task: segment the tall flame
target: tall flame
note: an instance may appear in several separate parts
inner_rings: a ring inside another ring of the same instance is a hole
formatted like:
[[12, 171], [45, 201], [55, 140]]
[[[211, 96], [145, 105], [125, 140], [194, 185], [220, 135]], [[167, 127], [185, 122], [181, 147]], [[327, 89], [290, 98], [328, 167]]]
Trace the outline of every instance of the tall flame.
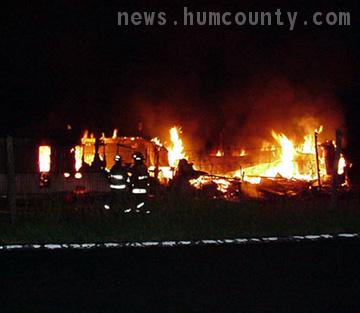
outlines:
[[300, 147], [300, 151], [305, 154], [315, 154], [315, 138], [313, 134], [309, 134], [309, 135], [304, 136], [304, 142]]
[[51, 147], [46, 145], [41, 145], [43, 146], [39, 146], [39, 160], [38, 158], [39, 166], [39, 171], [42, 173], [46, 173], [50, 172], [51, 166]]
[[281, 147], [281, 160], [279, 165], [274, 167], [267, 170], [263, 175], [273, 177], [279, 174], [283, 177], [290, 178], [294, 176], [296, 168], [295, 167], [294, 159], [296, 151], [292, 142], [283, 134], [278, 134], [272, 130], [272, 135], [273, 137]]
[[184, 148], [183, 143], [181, 138], [180, 137], [181, 130], [182, 129], [175, 126], [170, 129], [170, 136], [171, 144], [168, 148], [167, 146], [168, 152], [168, 156], [169, 164], [172, 168], [173, 167], [177, 166], [178, 161], [182, 159], [187, 159], [187, 157], [184, 151]]
[[[304, 136], [304, 142], [303, 144], [299, 146], [299, 152], [306, 154], [315, 154], [315, 138], [314, 134], [309, 134]], [[315, 129], [315, 133], [319, 134], [322, 132], [323, 128], [322, 124], [318, 129]]]
[[338, 164], [338, 174], [340, 175], [344, 174], [345, 169], [346, 165], [346, 162], [344, 157], [341, 153]]
[[82, 166], [83, 147], [81, 145], [77, 145], [75, 148], [74, 154], [75, 156], [75, 170], [78, 171]]

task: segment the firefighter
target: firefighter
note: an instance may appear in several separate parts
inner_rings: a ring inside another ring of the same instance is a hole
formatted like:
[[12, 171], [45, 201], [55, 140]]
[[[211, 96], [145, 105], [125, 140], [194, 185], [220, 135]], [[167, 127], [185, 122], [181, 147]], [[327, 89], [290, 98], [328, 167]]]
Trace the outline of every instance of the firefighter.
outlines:
[[126, 167], [122, 165], [122, 160], [120, 155], [115, 155], [115, 164], [111, 169], [109, 173], [109, 179], [111, 192], [109, 201], [104, 206], [105, 209], [109, 209], [111, 208], [118, 207], [126, 213], [130, 212], [131, 210], [129, 206], [128, 196], [129, 186], [130, 178], [129, 180], [128, 172]]
[[151, 212], [147, 206], [147, 202], [150, 183], [149, 182], [149, 175], [147, 167], [144, 163], [144, 159], [143, 155], [139, 152], [135, 152], [133, 155], [133, 160], [134, 162], [130, 169], [131, 196], [132, 200], [132, 206], [137, 213], [142, 212], [148, 214]]

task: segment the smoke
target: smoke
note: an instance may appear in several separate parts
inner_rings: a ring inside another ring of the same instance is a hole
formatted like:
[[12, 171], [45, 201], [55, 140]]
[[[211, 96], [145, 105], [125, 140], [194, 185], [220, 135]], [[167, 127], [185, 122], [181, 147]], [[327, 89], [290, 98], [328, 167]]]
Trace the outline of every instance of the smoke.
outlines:
[[342, 37], [332, 33], [299, 34], [295, 36], [283, 37], [274, 33], [269, 38], [267, 33], [237, 32], [230, 30], [226, 32], [211, 32], [196, 30], [190, 32], [169, 33], [164, 48], [152, 48], [149, 55], [132, 69], [128, 84], [132, 89], [123, 106], [132, 109], [124, 116], [123, 112], [111, 114], [119, 119], [113, 123], [120, 126], [126, 118], [134, 125], [141, 121], [144, 126], [144, 133], [151, 137], [159, 136], [163, 141], [168, 139], [168, 129], [174, 125], [181, 126], [183, 130], [183, 138], [187, 149], [200, 150], [207, 152], [216, 150], [220, 147], [261, 147], [264, 141], [272, 141], [271, 130], [282, 132], [293, 139], [302, 140], [304, 135], [311, 133], [321, 125], [325, 128], [318, 139], [322, 141], [334, 138], [335, 129], [343, 126], [344, 119], [339, 95], [351, 79], [353, 60], [346, 51], [341, 51], [334, 45], [329, 46], [329, 41], [334, 40], [342, 42]]
[[226, 139], [226, 144], [230, 145], [235, 140], [240, 145], [255, 147], [261, 147], [263, 140], [271, 140], [271, 131], [281, 132], [295, 139], [301, 140], [305, 134], [310, 134], [323, 125], [324, 129], [320, 136], [320, 140], [324, 140], [334, 138], [335, 129], [343, 126], [343, 116], [340, 105], [335, 96], [325, 89], [314, 86], [310, 89], [302, 86], [297, 86], [284, 78], [273, 79], [265, 81], [255, 81], [239, 92], [229, 92], [224, 101], [224, 105], [223, 109], [226, 122], [223, 131]]
[[151, 137], [160, 137], [164, 142], [169, 138], [168, 129], [174, 125], [182, 127], [185, 145], [188, 150], [216, 151], [218, 147], [260, 148], [264, 141], [272, 142], [271, 131], [282, 132], [291, 138], [301, 141], [305, 135], [311, 133], [322, 125], [324, 129], [320, 136], [321, 141], [334, 138], [335, 129], [343, 126], [343, 116], [340, 105], [333, 94], [326, 88], [313, 86], [312, 88], [301, 86], [281, 77], [275, 78], [269, 75], [260, 80], [256, 78], [240, 87], [233, 83], [231, 87], [213, 97], [203, 96], [201, 92], [193, 82], [182, 83], [169, 81], [166, 89], [159, 94], [148, 92], [144, 89], [137, 91], [130, 101], [133, 105], [134, 114], [144, 126], [144, 133]]
[[[132, 107], [131, 120], [137, 123], [141, 122], [143, 126], [143, 133], [149, 138], [158, 137], [164, 142], [169, 141], [169, 129], [174, 126], [182, 127], [182, 138], [187, 149], [203, 149], [207, 139], [211, 137], [211, 133], [219, 127], [218, 117], [214, 112], [216, 105], [206, 101], [206, 98], [200, 93], [197, 77], [187, 77], [186, 79], [176, 80], [167, 79], [151, 80], [150, 83], [144, 84], [139, 88], [129, 100], [129, 104]], [[166, 87], [161, 86], [163, 81], [166, 81]]]

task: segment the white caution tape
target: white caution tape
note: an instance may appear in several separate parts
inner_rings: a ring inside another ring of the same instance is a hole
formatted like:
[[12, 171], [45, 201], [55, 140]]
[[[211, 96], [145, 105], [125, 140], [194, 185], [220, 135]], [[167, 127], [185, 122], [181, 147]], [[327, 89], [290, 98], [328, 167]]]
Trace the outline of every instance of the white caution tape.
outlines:
[[343, 233], [331, 235], [329, 234], [311, 235], [298, 236], [300, 235], [284, 237], [269, 237], [247, 238], [224, 239], [218, 240], [206, 240], [192, 241], [188, 240], [172, 241], [162, 241], [126, 242], [92, 243], [79, 243], [63, 244], [59, 243], [47, 244], [18, 244], [0, 245], [0, 251], [13, 250], [39, 250], [45, 249], [49, 250], [64, 249], [86, 249], [109, 248], [136, 247], [174, 247], [179, 246], [202, 245], [217, 245], [240, 244], [259, 244], [264, 243], [271, 244], [277, 242], [285, 242], [314, 241], [320, 240], [324, 241], [337, 239], [344, 240], [354, 239], [359, 240], [360, 238], [360, 234], [356, 233]]
[[309, 235], [305, 236], [306, 239], [315, 240], [321, 238], [319, 235]]
[[115, 185], [111, 184], [110, 187], [112, 189], [122, 190], [126, 188], [126, 185], [122, 184], [124, 185]]
[[137, 205], [137, 207], [138, 209], [144, 206], [145, 204], [146, 203], [142, 202], [141, 203]]
[[142, 188], [134, 188], [133, 190], [132, 188], [132, 193], [135, 194], [146, 194], [147, 192], [147, 190]]
[[63, 248], [63, 245], [59, 244], [46, 244], [43, 246], [47, 249], [52, 249], [50, 250], [55, 249]]
[[124, 178], [123, 175], [110, 175], [110, 177], [115, 179], [118, 180], [122, 180]]
[[262, 239], [266, 241], [277, 241], [278, 239], [278, 237], [263, 237]]
[[354, 233], [350, 234], [339, 234], [338, 237], [349, 238], [351, 238], [359, 236], [358, 234]]

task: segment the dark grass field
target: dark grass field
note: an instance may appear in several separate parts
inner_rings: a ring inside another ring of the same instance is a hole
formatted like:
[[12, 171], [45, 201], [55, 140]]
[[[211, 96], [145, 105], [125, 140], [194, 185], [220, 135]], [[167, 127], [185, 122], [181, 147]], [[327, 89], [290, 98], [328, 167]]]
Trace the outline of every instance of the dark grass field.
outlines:
[[200, 246], [177, 248], [134, 248], [81, 251], [40, 251], [0, 252], [1, 294], [0, 312], [257, 312], [359, 312], [360, 294], [360, 242], [355, 240], [332, 240], [326, 241], [295, 243], [278, 243], [237, 246]]
[[[360, 241], [353, 239], [324, 240], [326, 241], [213, 246], [194, 246], [170, 248], [126, 248], [79, 251], [70, 250], [6, 251], [0, 252], [0, 312], [250, 312], [360, 312]], [[105, 241], [213, 239], [258, 236], [280, 236], [306, 234], [350, 232], [360, 232], [359, 198], [357, 194], [348, 194], [340, 199], [337, 206], [333, 206], [328, 197], [313, 197], [294, 199], [280, 199], [234, 202], [182, 199], [178, 201], [164, 200], [152, 203], [152, 215], [126, 215], [113, 211], [103, 211], [101, 198], [80, 199], [73, 203], [65, 204], [57, 199], [44, 199], [19, 205], [17, 224], [10, 226], [7, 214], [1, 215], [0, 228], [0, 243], [98, 242]]]
[[358, 193], [349, 193], [339, 199], [338, 206], [333, 206], [328, 195], [293, 198], [283, 198], [260, 200], [244, 200], [240, 202], [227, 202], [222, 200], [190, 199], [161, 199], [151, 203], [152, 213], [148, 215], [127, 214], [121, 213], [116, 210], [104, 210], [102, 198], [83, 198], [71, 203], [65, 203], [58, 198], [41, 199], [36, 201], [19, 203], [17, 223], [13, 226], [9, 222], [9, 214], [0, 214], [0, 243], [56, 243], [119, 241], [182, 240], [221, 239], [239, 237], [280, 236], [350, 232], [360, 232], [360, 199]]

